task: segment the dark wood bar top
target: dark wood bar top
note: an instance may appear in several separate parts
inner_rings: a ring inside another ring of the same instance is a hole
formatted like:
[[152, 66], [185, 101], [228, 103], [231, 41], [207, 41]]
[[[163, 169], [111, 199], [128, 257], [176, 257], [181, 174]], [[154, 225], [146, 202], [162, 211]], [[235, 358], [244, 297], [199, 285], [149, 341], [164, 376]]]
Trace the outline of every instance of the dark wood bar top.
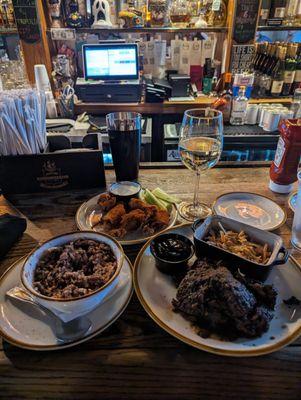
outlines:
[[[1, 340], [0, 349], [0, 399], [16, 399], [84, 399], [151, 400], [192, 399], [287, 400], [301, 400], [301, 339], [278, 352], [264, 356], [247, 358], [232, 358], [213, 355], [188, 346], [168, 334], [155, 324], [145, 312], [134, 294], [129, 306], [120, 318], [102, 334], [79, 346], [62, 351], [50, 352], [38, 352], [22, 350]], [[48, 195], [18, 195], [8, 200], [0, 196], [0, 212], [20, 212], [28, 218], [28, 229], [19, 243], [15, 245], [0, 265], [0, 273], [4, 272], [12, 263], [32, 250], [38, 243], [57, 235], [76, 229], [74, 218], [76, 210], [82, 202], [98, 192], [93, 190], [68, 193], [64, 192]], [[246, 191], [255, 192], [272, 198], [287, 211], [288, 219], [276, 232], [282, 236], [286, 245], [290, 247], [291, 226], [293, 214], [287, 205], [288, 196], [274, 194], [268, 190], [269, 171], [267, 167], [255, 168], [215, 168], [201, 177], [200, 199], [210, 205], [218, 195], [231, 191]], [[159, 186], [169, 193], [184, 199], [192, 199], [194, 176], [189, 170], [178, 169], [146, 169], [140, 171], [140, 180], [143, 186], [152, 189]], [[114, 180], [114, 172], [110, 170], [106, 172], [108, 183]], [[291, 252], [300, 263], [301, 254], [296, 251]], [[136, 254], [131, 253], [132, 260]]]

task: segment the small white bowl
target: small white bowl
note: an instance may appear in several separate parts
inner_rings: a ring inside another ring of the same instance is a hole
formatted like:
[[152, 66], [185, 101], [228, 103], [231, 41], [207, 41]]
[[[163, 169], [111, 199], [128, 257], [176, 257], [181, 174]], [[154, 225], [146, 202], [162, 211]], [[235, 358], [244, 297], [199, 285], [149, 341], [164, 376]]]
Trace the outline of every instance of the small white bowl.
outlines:
[[[124, 259], [124, 253], [120, 244], [114, 239], [103, 233], [89, 232], [75, 232], [58, 236], [44, 243], [32, 252], [26, 259], [21, 272], [21, 281], [24, 286], [35, 298], [37, 302], [49, 309], [65, 322], [81, 316], [89, 312], [111, 295], [118, 282], [119, 275]], [[34, 272], [36, 267], [44, 252], [52, 247], [61, 246], [77, 239], [88, 239], [106, 243], [110, 246], [117, 260], [117, 267], [115, 273], [107, 283], [98, 289], [91, 293], [77, 298], [63, 299], [58, 299], [42, 295], [33, 288]]]

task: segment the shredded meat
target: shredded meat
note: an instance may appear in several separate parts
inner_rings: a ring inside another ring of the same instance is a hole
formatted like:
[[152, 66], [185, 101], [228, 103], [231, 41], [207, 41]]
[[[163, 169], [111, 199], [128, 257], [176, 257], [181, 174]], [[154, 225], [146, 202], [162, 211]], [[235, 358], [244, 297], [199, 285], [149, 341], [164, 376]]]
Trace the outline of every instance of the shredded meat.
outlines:
[[220, 264], [218, 265], [212, 265], [203, 260], [197, 261], [188, 272], [179, 285], [176, 297], [173, 301], [174, 310], [182, 312], [184, 316], [197, 322], [198, 326], [204, 326], [212, 332], [216, 332], [225, 336], [244, 337], [258, 337], [268, 330], [269, 324], [273, 316], [272, 312], [274, 308], [277, 294], [272, 286], [249, 280], [238, 275], [234, 277], [228, 269]]
[[98, 289], [107, 283], [115, 273], [117, 266], [117, 260], [110, 246], [105, 243], [87, 239], [79, 239], [63, 246], [52, 248], [44, 252], [35, 270], [33, 288], [45, 296], [57, 298], [75, 298], [89, 294]]

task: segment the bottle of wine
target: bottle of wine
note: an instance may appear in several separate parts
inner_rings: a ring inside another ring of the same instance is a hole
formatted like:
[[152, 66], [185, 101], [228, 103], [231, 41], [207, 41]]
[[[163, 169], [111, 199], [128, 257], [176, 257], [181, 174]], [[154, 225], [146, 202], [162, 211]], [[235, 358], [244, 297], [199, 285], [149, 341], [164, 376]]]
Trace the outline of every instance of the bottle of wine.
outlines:
[[282, 95], [288, 96], [291, 92], [295, 76], [296, 69], [297, 63], [296, 56], [297, 50], [297, 46], [293, 44], [292, 44], [288, 46], [288, 48], [287, 53], [285, 61], [284, 82], [282, 91]]
[[276, 53], [278, 60], [272, 75], [271, 94], [273, 96], [278, 96], [281, 94], [283, 86], [284, 80], [285, 63], [286, 49], [285, 47], [280, 46], [279, 48], [278, 46]]
[[270, 13], [269, 18], [275, 21], [276, 22], [277, 21], [279, 25], [281, 25], [283, 20], [285, 17], [286, 4], [286, 0], [272, 0], [271, 9]]
[[271, 86], [272, 80], [272, 76], [275, 66], [277, 62], [276, 53], [276, 44], [271, 44], [269, 48], [268, 55], [268, 56], [264, 65], [262, 69], [262, 73], [259, 84], [259, 89], [258, 94], [263, 97], [270, 93]]
[[265, 26], [269, 17], [270, 10], [271, 6], [271, 0], [262, 0], [262, 3], [259, 18], [259, 26]]

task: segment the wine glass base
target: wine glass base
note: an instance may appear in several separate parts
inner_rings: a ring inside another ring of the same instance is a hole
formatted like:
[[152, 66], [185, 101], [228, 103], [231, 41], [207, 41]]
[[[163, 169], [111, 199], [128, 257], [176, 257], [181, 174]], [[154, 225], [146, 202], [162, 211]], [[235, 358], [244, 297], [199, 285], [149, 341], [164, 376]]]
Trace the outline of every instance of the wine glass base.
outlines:
[[192, 222], [198, 219], [204, 219], [211, 215], [212, 211], [210, 207], [203, 203], [199, 203], [197, 207], [194, 207], [193, 203], [183, 202], [181, 203], [180, 203], [178, 207], [178, 211], [181, 217], [187, 220]]
[[291, 243], [293, 246], [297, 251], [301, 251], [301, 244], [300, 242], [296, 242], [292, 239], [291, 238]]

